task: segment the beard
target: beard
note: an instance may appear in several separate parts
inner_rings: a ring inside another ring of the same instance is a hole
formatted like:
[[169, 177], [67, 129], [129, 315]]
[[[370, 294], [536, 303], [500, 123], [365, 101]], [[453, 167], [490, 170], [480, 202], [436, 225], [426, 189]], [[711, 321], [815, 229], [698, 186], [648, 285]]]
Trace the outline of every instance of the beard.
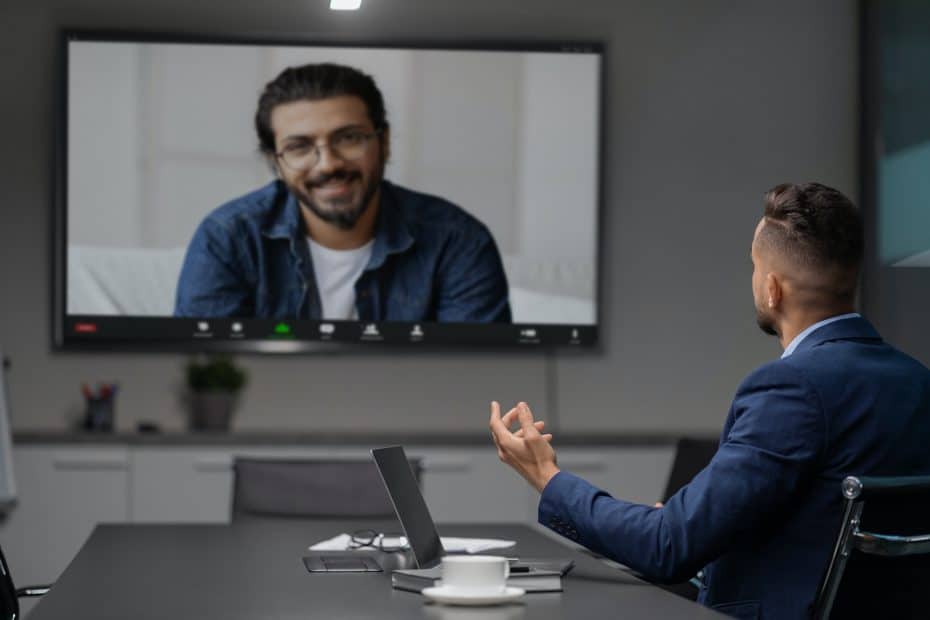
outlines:
[[765, 313], [762, 309], [756, 307], [756, 321], [759, 328], [766, 334], [772, 336], [777, 336], [779, 335], [775, 327], [775, 323], [773, 318]]
[[[383, 174], [383, 168], [365, 182], [359, 171], [340, 170], [310, 179], [299, 185], [288, 184], [290, 191], [298, 198], [299, 202], [320, 219], [343, 230], [351, 230], [371, 205], [372, 199], [378, 190]], [[313, 191], [333, 181], [353, 184], [359, 186], [345, 197], [334, 197], [321, 200], [314, 198]]]

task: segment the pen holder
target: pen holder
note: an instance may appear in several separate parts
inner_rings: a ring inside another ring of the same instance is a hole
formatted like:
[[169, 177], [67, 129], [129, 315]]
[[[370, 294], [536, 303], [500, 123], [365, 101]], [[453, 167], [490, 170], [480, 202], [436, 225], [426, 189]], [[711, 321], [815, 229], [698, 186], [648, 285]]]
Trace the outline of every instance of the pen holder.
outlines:
[[114, 398], [111, 396], [102, 397], [90, 396], [85, 398], [86, 408], [84, 422], [83, 426], [84, 430], [95, 432], [112, 432], [114, 427], [114, 419], [115, 415], [114, 406]]

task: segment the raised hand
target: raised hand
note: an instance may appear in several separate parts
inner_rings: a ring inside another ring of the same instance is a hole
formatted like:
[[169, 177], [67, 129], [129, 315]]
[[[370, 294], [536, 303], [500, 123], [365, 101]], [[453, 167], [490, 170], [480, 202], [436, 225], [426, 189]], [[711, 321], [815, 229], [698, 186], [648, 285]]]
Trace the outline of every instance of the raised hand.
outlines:
[[[544, 428], [544, 423], [535, 421], [527, 404], [522, 402], [501, 417], [500, 406], [496, 401], [491, 403], [490, 429], [500, 460], [509, 465], [539, 491], [543, 490], [548, 482], [559, 470], [556, 464], [556, 454], [550, 444], [553, 435], [540, 433]], [[515, 432], [510, 432], [509, 427], [519, 421], [520, 428]]]

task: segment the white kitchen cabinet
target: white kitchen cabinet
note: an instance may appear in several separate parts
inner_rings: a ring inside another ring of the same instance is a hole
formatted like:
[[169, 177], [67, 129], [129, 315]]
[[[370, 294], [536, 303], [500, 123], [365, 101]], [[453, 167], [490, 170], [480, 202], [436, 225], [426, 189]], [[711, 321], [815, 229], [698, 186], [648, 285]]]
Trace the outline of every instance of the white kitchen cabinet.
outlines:
[[19, 501], [0, 526], [0, 541], [17, 585], [54, 582], [98, 523], [129, 521], [130, 454], [126, 446], [16, 446], [13, 453]]
[[132, 449], [132, 483], [130, 493], [131, 521], [141, 523], [229, 523], [232, 487], [232, 454], [229, 449], [178, 447], [137, 447]]
[[[368, 446], [103, 445], [34, 444], [14, 446], [14, 457], [20, 502], [0, 525], [0, 541], [18, 584], [54, 582], [98, 522], [162, 523], [229, 523], [233, 477], [232, 464], [236, 456], [283, 458], [369, 458]], [[436, 523], [535, 522], [538, 494], [499, 460], [493, 446], [411, 445], [406, 446], [408, 455], [422, 459], [422, 489]], [[571, 445], [558, 448], [559, 465], [621, 498], [650, 504], [660, 498], [675, 451], [672, 445], [608, 447]]]
[[428, 447], [420, 448], [413, 446], [407, 449], [408, 455], [421, 457], [423, 469], [421, 483], [426, 501], [434, 520], [438, 523], [464, 522], [471, 523], [504, 522], [529, 522], [535, 520], [534, 490], [518, 475], [500, 462], [493, 446], [456, 448]]
[[[367, 448], [346, 446], [332, 447], [232, 447], [219, 449], [192, 447], [139, 447], [132, 450], [133, 478], [131, 493], [131, 517], [134, 522], [229, 522], [233, 483], [232, 464], [236, 456], [279, 458], [371, 458]], [[493, 448], [407, 446], [408, 456], [422, 458], [422, 487], [427, 502], [436, 522], [491, 522], [531, 520], [536, 506], [530, 506], [533, 492], [518, 476], [500, 464]]]
[[588, 449], [573, 446], [558, 450], [558, 463], [561, 468], [587, 480], [618, 498], [639, 503], [651, 504], [661, 499], [672, 465], [675, 450], [674, 446], [645, 446], [614, 448], [596, 447]]

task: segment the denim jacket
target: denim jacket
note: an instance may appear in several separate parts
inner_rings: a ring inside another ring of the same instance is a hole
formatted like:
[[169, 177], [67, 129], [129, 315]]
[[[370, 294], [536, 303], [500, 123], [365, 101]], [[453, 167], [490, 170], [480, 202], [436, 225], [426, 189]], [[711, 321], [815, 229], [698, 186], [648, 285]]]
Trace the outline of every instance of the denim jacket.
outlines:
[[[361, 321], [511, 322], [508, 287], [499, 252], [488, 229], [464, 210], [440, 198], [414, 192], [382, 180], [380, 203], [371, 258], [355, 285], [357, 312]], [[188, 247], [177, 288], [175, 317], [222, 318], [321, 319], [321, 306], [299, 204], [281, 181], [274, 182], [220, 207], [203, 219]]]

